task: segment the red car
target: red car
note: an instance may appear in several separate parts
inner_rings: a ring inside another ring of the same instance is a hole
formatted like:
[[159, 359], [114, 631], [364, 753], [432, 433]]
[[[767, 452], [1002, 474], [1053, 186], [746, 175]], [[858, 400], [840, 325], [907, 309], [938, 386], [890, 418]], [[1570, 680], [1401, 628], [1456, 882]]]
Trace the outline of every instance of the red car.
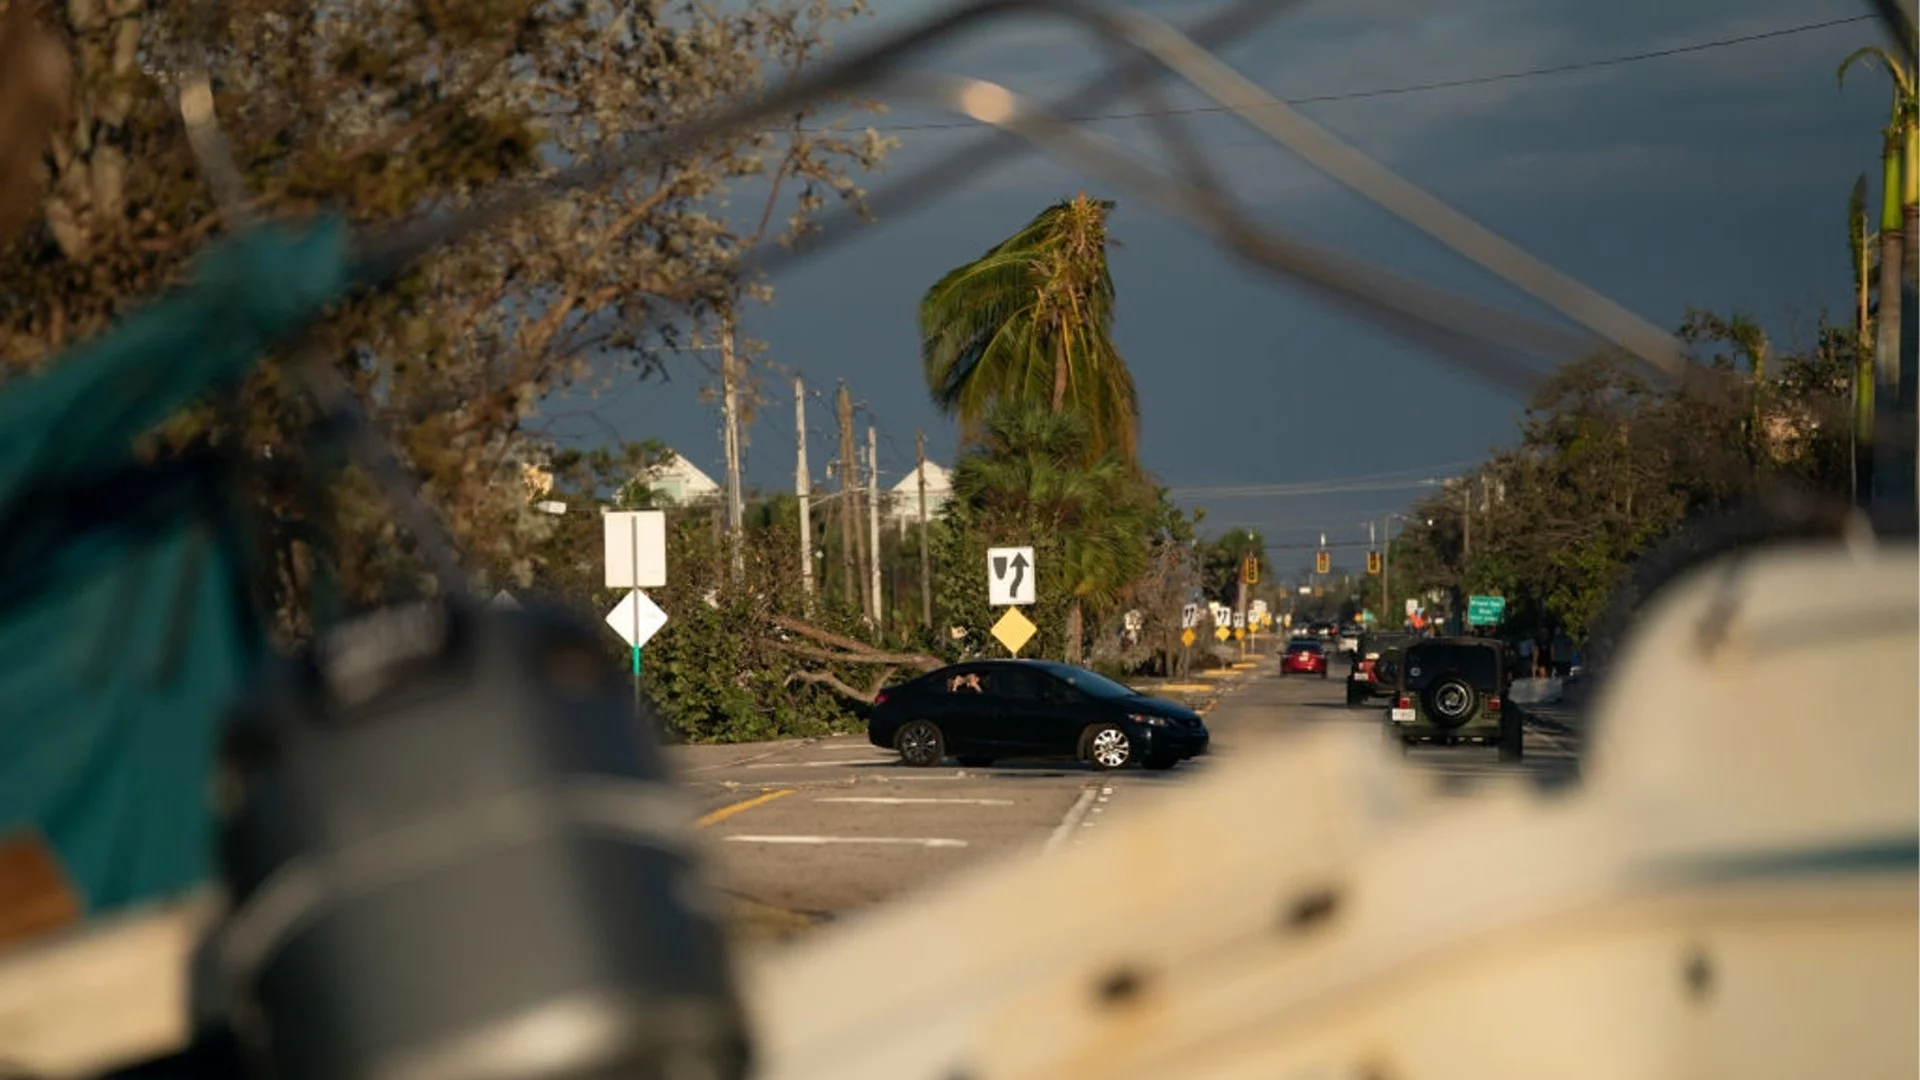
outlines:
[[1295, 639], [1290, 641], [1281, 659], [1281, 671], [1282, 675], [1295, 674], [1317, 674], [1323, 678], [1328, 676], [1329, 662], [1325, 648], [1320, 642], [1309, 639]]

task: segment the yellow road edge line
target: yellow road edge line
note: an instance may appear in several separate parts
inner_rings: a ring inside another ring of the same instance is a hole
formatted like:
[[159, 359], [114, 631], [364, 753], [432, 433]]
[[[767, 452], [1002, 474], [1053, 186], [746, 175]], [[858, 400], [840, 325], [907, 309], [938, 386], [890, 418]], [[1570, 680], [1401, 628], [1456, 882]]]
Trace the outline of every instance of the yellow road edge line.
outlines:
[[703, 828], [717, 823], [737, 814], [794, 793], [798, 789], [792, 788], [785, 788], [767, 792], [714, 810], [698, 818], [694, 823], [694, 827]]

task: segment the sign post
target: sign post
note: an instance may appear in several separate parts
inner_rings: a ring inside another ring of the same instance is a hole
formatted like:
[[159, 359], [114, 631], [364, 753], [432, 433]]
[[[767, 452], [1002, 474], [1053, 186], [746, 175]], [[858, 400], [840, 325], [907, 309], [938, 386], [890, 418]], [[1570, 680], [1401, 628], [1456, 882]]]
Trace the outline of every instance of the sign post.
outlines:
[[1002, 606], [1008, 609], [989, 631], [1009, 650], [1010, 655], [1016, 656], [1038, 629], [1033, 622], [1017, 609], [1021, 606], [1034, 604], [1036, 595], [1036, 566], [1033, 547], [991, 547], [987, 554], [989, 606]]
[[[646, 630], [644, 607], [658, 614], [662, 626], [666, 616], [639, 590], [666, 585], [665, 513], [661, 511], [606, 512], [603, 517], [605, 584], [608, 589], [628, 589], [633, 591], [608, 616], [609, 623], [629, 643], [632, 650], [632, 671], [636, 712], [641, 708], [642, 645], [660, 628], [658, 624]], [[614, 624], [615, 614], [624, 613], [621, 624]]]

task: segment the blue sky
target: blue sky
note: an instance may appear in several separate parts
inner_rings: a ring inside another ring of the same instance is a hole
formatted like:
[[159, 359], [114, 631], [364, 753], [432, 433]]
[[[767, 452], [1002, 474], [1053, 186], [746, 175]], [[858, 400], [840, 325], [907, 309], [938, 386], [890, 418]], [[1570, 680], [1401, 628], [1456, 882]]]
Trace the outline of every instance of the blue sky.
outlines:
[[[1140, 386], [1143, 465], [1174, 488], [1297, 484], [1385, 474], [1419, 479], [1515, 438], [1520, 405], [1349, 317], [1320, 309], [1279, 281], [1251, 273], [1182, 224], [1164, 218], [1107, 183], [1032, 157], [775, 277], [775, 303], [746, 317], [744, 327], [780, 372], [800, 371], [819, 394], [808, 412], [816, 484], [834, 435], [829, 396], [842, 379], [879, 426], [882, 483], [911, 470], [915, 430], [925, 430], [931, 457], [950, 462], [955, 432], [929, 405], [918, 362], [914, 309], [924, 288], [1058, 199], [1080, 190], [1118, 200], [1111, 263], [1118, 293], [1117, 341]], [[1856, 175], [1876, 170], [1886, 76], [1863, 70], [1837, 88], [1836, 63], [1856, 46], [1879, 42], [1876, 24], [1863, 22], [1678, 56], [1452, 89], [1300, 104], [1306, 115], [1510, 240], [1664, 327], [1676, 324], [1687, 305], [1753, 312], [1783, 345], [1810, 338], [1820, 311], [1846, 312], [1845, 196]], [[1282, 99], [1321, 98], [1601, 60], [1867, 14], [1868, 5], [1830, 0], [1692, 0], [1688, 3], [1465, 0], [1440, 11], [1404, 0], [1305, 3], [1222, 55]], [[1254, 214], [1267, 224], [1531, 313], [1530, 302], [1321, 175], [1229, 116], [1186, 117], [1197, 140]], [[667, 381], [616, 385], [595, 400], [554, 406], [592, 412], [594, 437], [659, 438], [717, 477], [722, 459], [718, 409], [701, 400], [711, 376], [692, 358], [676, 358]], [[978, 32], [918, 66], [986, 78], [1044, 98], [1094, 72], [1101, 57], [1070, 31], [1030, 18]], [[1210, 530], [1250, 524], [1281, 544], [1316, 540], [1323, 530], [1351, 562], [1365, 526], [1420, 492], [1376, 490], [1206, 500]], [[791, 489], [794, 473], [793, 403], [786, 376], [767, 378], [768, 403], [749, 431], [747, 478], [754, 487]], [[934, 158], [974, 133], [950, 128], [901, 131], [889, 173]], [[922, 0], [875, 0], [878, 13], [843, 32], [846, 42], [902, 25], [934, 8]], [[954, 118], [899, 102], [875, 126], [951, 122]], [[1094, 125], [1144, 155], [1153, 145], [1137, 121]], [[1182, 24], [1204, 13], [1207, 4], [1162, 2], [1140, 5]], [[1168, 83], [1174, 106], [1201, 104], [1201, 96]]]

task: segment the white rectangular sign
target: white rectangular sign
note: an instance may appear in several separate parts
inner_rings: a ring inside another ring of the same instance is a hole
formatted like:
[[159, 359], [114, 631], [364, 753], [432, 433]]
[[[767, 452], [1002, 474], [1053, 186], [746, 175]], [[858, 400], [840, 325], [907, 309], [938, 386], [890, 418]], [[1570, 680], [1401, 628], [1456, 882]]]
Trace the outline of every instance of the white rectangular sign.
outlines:
[[989, 602], [991, 606], [1031, 605], [1036, 602], [1034, 549], [1030, 547], [1002, 547], [989, 549], [987, 559]]
[[606, 588], [623, 589], [659, 587], [667, 583], [666, 560], [665, 515], [663, 511], [633, 511], [629, 512], [610, 512], [604, 515]]
[[641, 647], [667, 623], [669, 617], [643, 592], [635, 588], [606, 616], [606, 623], [633, 648]]
[[1195, 628], [1198, 620], [1198, 604], [1188, 604], [1183, 607], [1181, 624], [1183, 629]]

